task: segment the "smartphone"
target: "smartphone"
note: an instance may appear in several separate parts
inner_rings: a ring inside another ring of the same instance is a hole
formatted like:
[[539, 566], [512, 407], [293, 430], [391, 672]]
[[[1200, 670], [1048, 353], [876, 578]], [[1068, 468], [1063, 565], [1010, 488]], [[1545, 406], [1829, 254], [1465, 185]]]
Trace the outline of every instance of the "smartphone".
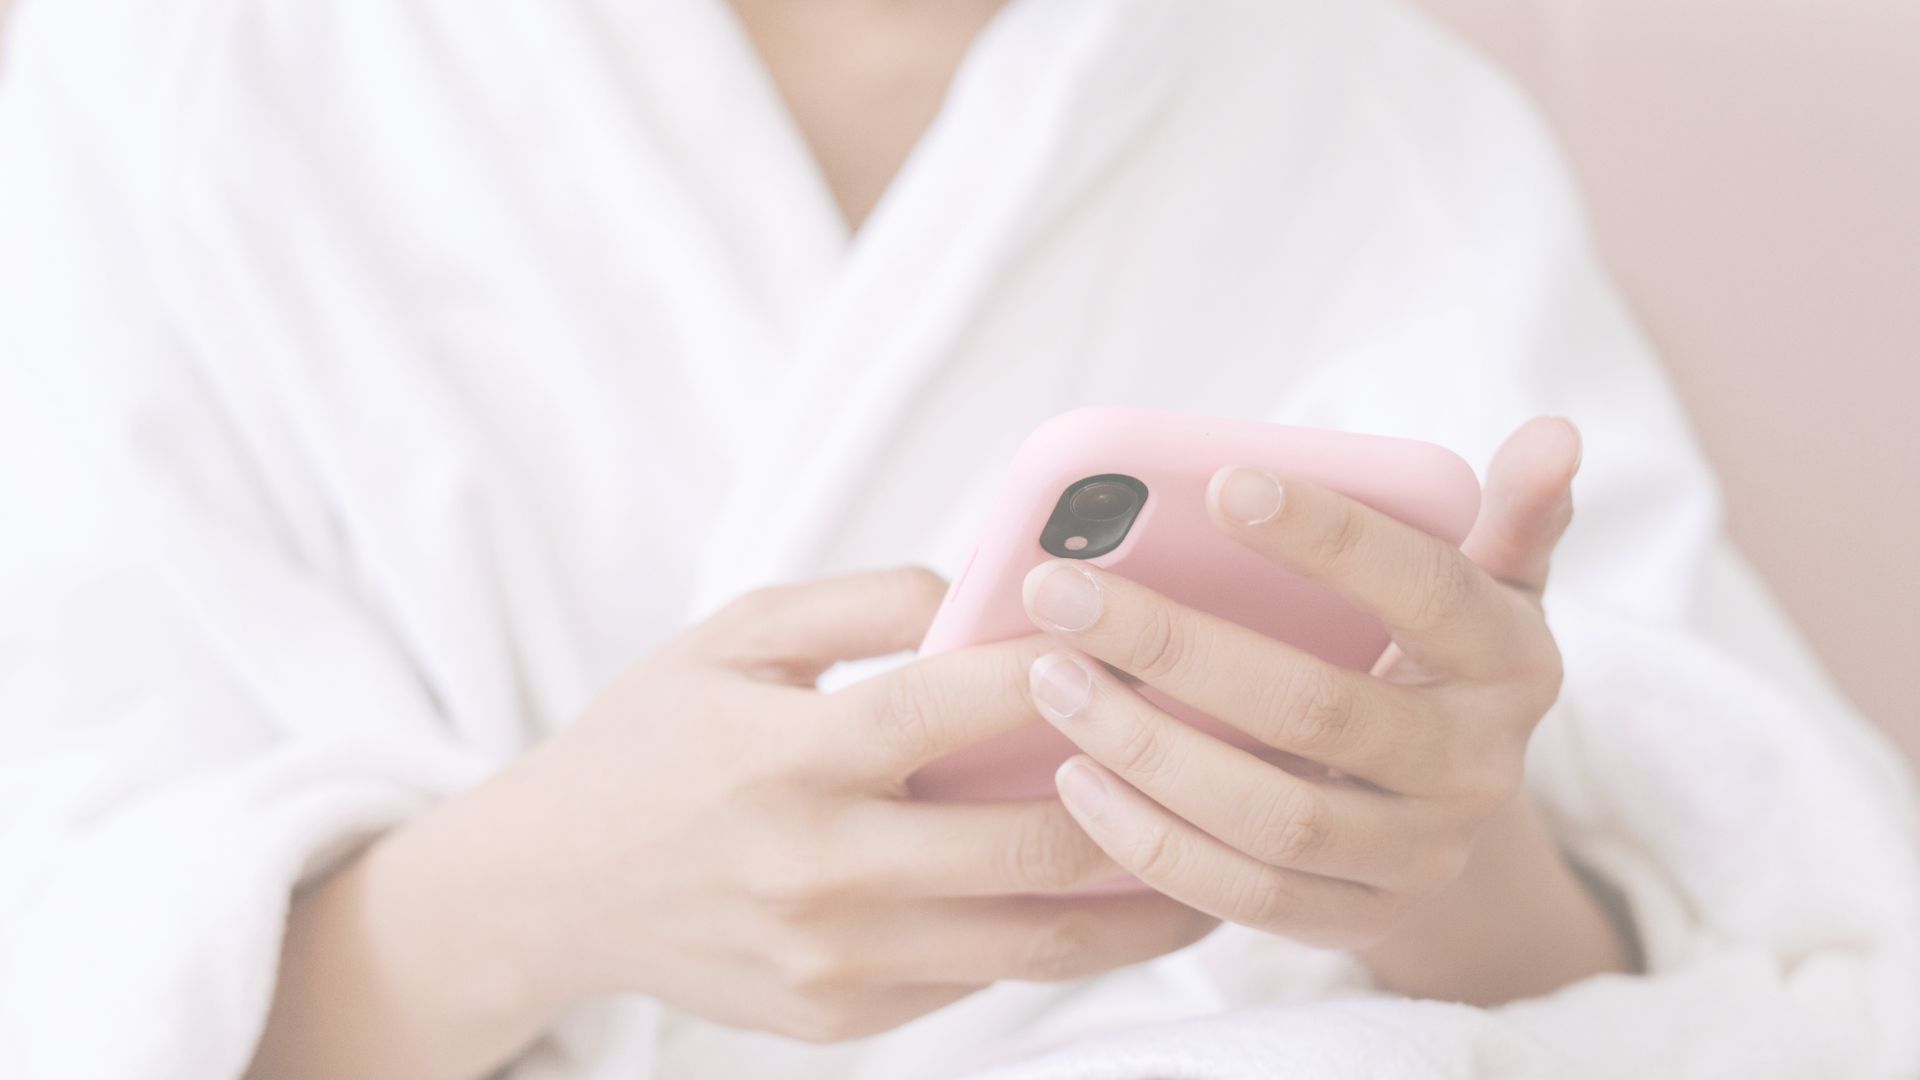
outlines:
[[[1022, 605], [1021, 582], [1032, 567], [1052, 558], [1084, 560], [1166, 595], [1348, 668], [1368, 670], [1390, 642], [1385, 628], [1329, 591], [1237, 544], [1211, 521], [1204, 503], [1210, 478], [1225, 465], [1246, 464], [1314, 481], [1457, 546], [1479, 512], [1480, 488], [1472, 467], [1448, 449], [1412, 440], [1119, 407], [1088, 407], [1043, 422], [1022, 444], [990, 508], [984, 529], [950, 587], [919, 650], [921, 656], [1038, 633]], [[1077, 749], [1037, 716], [1035, 724], [986, 740], [923, 767], [908, 782], [915, 797], [947, 801], [1019, 800], [1053, 796], [1053, 773]], [[1235, 729], [1144, 686], [1143, 695], [1178, 718], [1271, 760], [1275, 754]]]

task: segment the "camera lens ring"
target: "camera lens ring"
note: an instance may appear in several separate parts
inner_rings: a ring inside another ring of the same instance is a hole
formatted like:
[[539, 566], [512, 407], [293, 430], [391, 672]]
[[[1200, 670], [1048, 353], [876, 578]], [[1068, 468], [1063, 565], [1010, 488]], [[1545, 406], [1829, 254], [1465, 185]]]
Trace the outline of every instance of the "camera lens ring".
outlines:
[[1150, 495], [1148, 486], [1136, 477], [1121, 472], [1081, 476], [1064, 487], [1038, 538], [1040, 549], [1055, 557], [1084, 560], [1098, 558], [1118, 549], [1129, 535], [1140, 515], [1145, 512]]
[[1110, 522], [1134, 512], [1139, 503], [1139, 495], [1131, 486], [1114, 480], [1098, 479], [1079, 487], [1069, 498], [1067, 509], [1074, 518], [1088, 522]]

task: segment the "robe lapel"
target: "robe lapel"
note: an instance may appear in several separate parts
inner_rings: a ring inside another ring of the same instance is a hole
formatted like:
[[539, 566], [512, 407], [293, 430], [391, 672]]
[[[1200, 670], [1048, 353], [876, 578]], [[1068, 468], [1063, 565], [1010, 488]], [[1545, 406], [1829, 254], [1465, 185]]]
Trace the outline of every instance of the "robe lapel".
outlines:
[[771, 375], [792, 351], [798, 324], [818, 310], [844, 256], [846, 234], [792, 124], [778, 111], [775, 90], [723, 0], [659, 0], [649, 4], [580, 0], [557, 17], [541, 3], [520, 12], [528, 45], [567, 73], [547, 83], [557, 105], [554, 124], [625, 122], [623, 130], [582, 133], [575, 141], [598, 149], [590, 170], [578, 179], [597, 206], [608, 207], [610, 241], [628, 249], [644, 279], [631, 284], [663, 295], [681, 338], [663, 344], [662, 355], [674, 357], [690, 407], [717, 436], [710, 448], [737, 455], [753, 445]]
[[738, 479], [724, 505], [694, 597], [696, 616], [755, 585], [804, 575], [819, 563], [868, 463], [884, 452], [890, 433], [908, 419], [928, 375], [953, 358], [956, 344], [1006, 266], [1139, 135], [1168, 91], [1186, 43], [1177, 5], [1160, 0], [1016, 0], [989, 25], [958, 72], [945, 107], [852, 245], [815, 322], [797, 340], [787, 369], [756, 430], [748, 431]]

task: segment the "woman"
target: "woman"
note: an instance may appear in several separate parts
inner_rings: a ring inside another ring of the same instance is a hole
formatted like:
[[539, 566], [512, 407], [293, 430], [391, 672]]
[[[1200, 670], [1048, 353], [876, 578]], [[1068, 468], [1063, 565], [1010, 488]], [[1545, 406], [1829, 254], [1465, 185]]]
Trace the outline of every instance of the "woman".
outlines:
[[[49, 493], [10, 538], [22, 652], [7, 685], [6, 1041], [24, 1076], [951, 1076], [1074, 1043], [1014, 1074], [1135, 1076], [1556, 1070], [1847, 1073], [1900, 1063], [1914, 894], [1904, 787], [1874, 771], [1857, 728], [1755, 683], [1705, 642], [1689, 598], [1715, 524], [1709, 483], [1657, 372], [1596, 275], [1548, 148], [1510, 93], [1423, 25], [1383, 4], [1035, 0], [954, 5], [693, 0], [522, 6], [28, 3], [17, 13], [0, 101], [5, 343], [20, 388], [50, 405], [17, 470]], [[1428, 437], [1487, 465], [1488, 505], [1464, 556], [1432, 549], [1304, 483], [1216, 492], [1223, 528], [1383, 614], [1400, 655], [1377, 676], [1282, 675], [1283, 655], [1203, 626], [1118, 579], [1034, 581], [1036, 637], [812, 688], [834, 665], [912, 648], [941, 594], [937, 576], [873, 566], [955, 565], [1012, 445], [1040, 418], [1094, 400]], [[1055, 802], [956, 809], [897, 798], [913, 766], [1039, 713], [1082, 746]], [[1381, 788], [1300, 781], [1167, 725], [1091, 659], [1106, 660]], [[1418, 1002], [1314, 1003], [1371, 991], [1497, 1006], [1560, 993], [1493, 1012]], [[1157, 892], [1087, 897], [1079, 889], [1126, 869]], [[1738, 760], [1729, 792], [1694, 782]], [[1581, 468], [1581, 524], [1560, 544]], [[1786, 805], [1787, 825], [1735, 806]]]

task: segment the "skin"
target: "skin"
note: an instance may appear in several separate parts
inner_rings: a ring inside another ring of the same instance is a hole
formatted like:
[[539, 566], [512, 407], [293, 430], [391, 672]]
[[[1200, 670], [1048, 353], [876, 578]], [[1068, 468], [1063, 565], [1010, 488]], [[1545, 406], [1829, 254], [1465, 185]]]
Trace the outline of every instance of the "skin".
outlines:
[[941, 106], [952, 76], [973, 40], [1000, 6], [1000, 0], [811, 0], [734, 0], [732, 7], [755, 46], [794, 123], [811, 149], [821, 176], [850, 230], [861, 227]]

